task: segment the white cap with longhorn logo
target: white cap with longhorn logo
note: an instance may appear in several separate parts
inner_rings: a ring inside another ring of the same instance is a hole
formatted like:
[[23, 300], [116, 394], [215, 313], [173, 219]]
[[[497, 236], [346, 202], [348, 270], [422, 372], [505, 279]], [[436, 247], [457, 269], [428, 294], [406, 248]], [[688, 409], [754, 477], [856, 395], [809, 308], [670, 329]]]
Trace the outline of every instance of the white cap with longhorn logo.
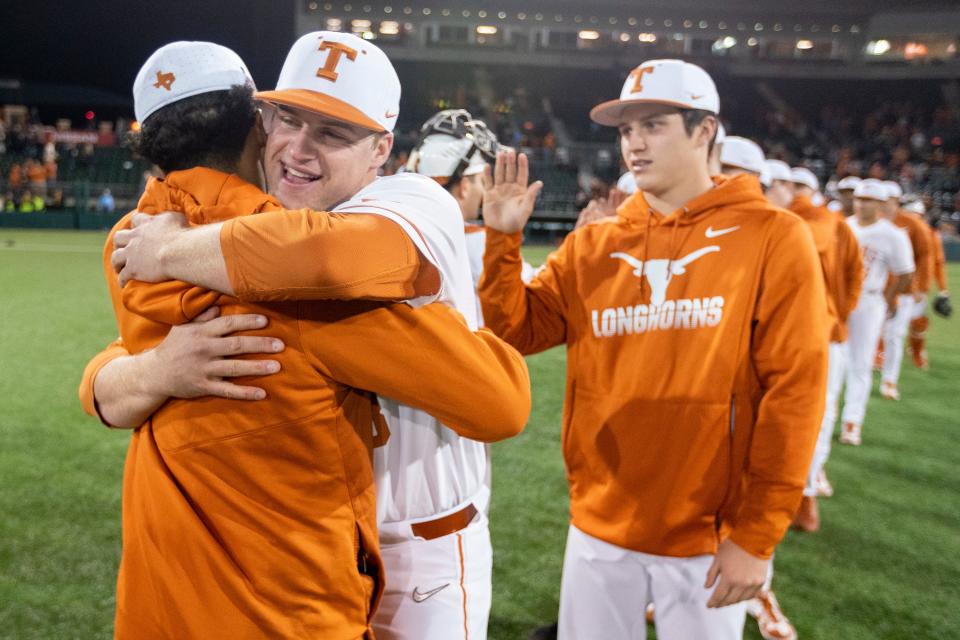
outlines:
[[376, 132], [392, 132], [397, 120], [401, 92], [400, 81], [392, 64], [381, 49], [369, 42], [349, 33], [318, 31], [304, 35], [295, 42], [284, 63], [275, 90], [256, 93], [258, 99], [322, 114]]

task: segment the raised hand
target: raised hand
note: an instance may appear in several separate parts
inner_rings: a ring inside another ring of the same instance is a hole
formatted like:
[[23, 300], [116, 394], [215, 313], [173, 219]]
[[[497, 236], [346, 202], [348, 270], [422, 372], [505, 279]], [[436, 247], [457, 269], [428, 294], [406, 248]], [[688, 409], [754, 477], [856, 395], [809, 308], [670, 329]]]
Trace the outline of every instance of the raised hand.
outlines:
[[514, 151], [498, 152], [493, 170], [488, 165], [484, 171], [483, 217], [485, 226], [504, 233], [513, 233], [521, 231], [532, 214], [536, 199], [543, 186], [541, 180], [529, 185], [529, 163], [525, 154], [518, 154]]

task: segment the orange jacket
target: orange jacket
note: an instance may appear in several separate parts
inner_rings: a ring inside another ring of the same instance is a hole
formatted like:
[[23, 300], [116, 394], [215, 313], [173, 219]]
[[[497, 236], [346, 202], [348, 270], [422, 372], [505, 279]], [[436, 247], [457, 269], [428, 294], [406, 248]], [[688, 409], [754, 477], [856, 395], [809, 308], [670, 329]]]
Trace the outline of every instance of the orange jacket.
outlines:
[[912, 247], [916, 269], [912, 278], [910, 292], [915, 293], [929, 291], [932, 268], [932, 257], [930, 252], [931, 246], [927, 224], [915, 214], [899, 210], [892, 222], [897, 226], [906, 230]]
[[791, 205], [790, 210], [806, 221], [810, 226], [822, 267], [826, 289], [831, 342], [844, 342], [847, 337], [847, 319], [857, 303], [862, 285], [863, 266], [860, 249], [855, 236], [842, 215], [831, 211], [825, 207], [815, 205], [808, 196], [798, 196]]
[[534, 353], [562, 343], [567, 345], [567, 377], [562, 436], [574, 525], [592, 535], [619, 546], [653, 554], [684, 557], [715, 552], [718, 539], [729, 534], [736, 543], [757, 556], [768, 557], [785, 532], [799, 504], [823, 410], [827, 346], [826, 299], [820, 264], [807, 226], [795, 216], [767, 203], [755, 178], [715, 178], [717, 186], [668, 216], [651, 210], [639, 191], [618, 208], [618, 217], [589, 224], [569, 234], [528, 286], [521, 282], [520, 234], [505, 234], [489, 229], [480, 295], [487, 325], [524, 353]]
[[933, 276], [937, 284], [938, 291], [948, 291], [948, 285], [946, 275], [946, 261], [942, 238], [938, 230], [931, 228], [931, 235], [933, 262]]
[[[264, 402], [243, 402], [211, 397], [192, 400], [171, 399], [133, 434], [125, 465], [123, 496], [123, 549], [118, 586], [115, 634], [119, 638], [357, 638], [370, 630], [367, 623], [384, 582], [375, 527], [375, 499], [370, 450], [374, 444], [375, 392], [424, 409], [471, 438], [493, 441], [520, 431], [529, 411], [528, 379], [523, 358], [488, 332], [471, 333], [458, 313], [437, 303], [416, 310], [402, 303], [350, 302], [250, 304], [180, 283], [131, 283], [121, 293], [109, 260], [111, 237], [104, 252], [104, 269], [124, 347], [134, 354], [159, 343], [172, 325], [189, 320], [216, 303], [227, 313], [259, 313], [269, 317], [269, 327], [249, 334], [282, 338], [287, 347], [279, 356], [282, 372], [257, 381], [269, 394]], [[195, 225], [277, 206], [266, 194], [234, 177], [206, 169], [191, 169], [150, 183], [138, 207], [143, 211], [183, 210]], [[91, 400], [94, 369], [81, 394]], [[123, 352], [115, 346], [96, 363]]]

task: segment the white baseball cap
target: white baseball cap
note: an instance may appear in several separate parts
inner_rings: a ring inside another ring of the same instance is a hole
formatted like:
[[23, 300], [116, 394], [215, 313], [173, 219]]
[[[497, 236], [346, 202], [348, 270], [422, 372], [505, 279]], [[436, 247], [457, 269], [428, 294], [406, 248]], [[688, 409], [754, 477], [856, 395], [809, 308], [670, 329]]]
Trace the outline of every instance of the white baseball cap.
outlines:
[[721, 165], [739, 168], [759, 175], [763, 174], [765, 167], [765, 155], [760, 146], [751, 140], [738, 136], [727, 136], [721, 148], [720, 159]]
[[854, 176], [847, 176], [839, 181], [836, 187], [838, 191], [851, 190], [855, 190], [856, 186], [861, 182], [861, 178]]
[[243, 60], [233, 50], [214, 43], [198, 41], [179, 41], [165, 45], [154, 52], [139, 70], [133, 86], [134, 107], [135, 117], [142, 123], [157, 110], [183, 99], [209, 92], [228, 90], [237, 85], [248, 85], [255, 90], [254, 82]]
[[903, 196], [903, 191], [901, 186], [897, 182], [888, 180], [883, 182], [888, 191], [888, 199], [896, 198], [899, 199]]
[[715, 114], [719, 113], [719, 96], [713, 81], [707, 72], [698, 66], [681, 60], [665, 59], [646, 61], [632, 71], [628, 76], [623, 86], [619, 99], [602, 103], [591, 110], [590, 116], [593, 121], [606, 126], [619, 126], [624, 108], [636, 104], [645, 104], [649, 103], [670, 105], [685, 109], [701, 109]]
[[[407, 167], [408, 171], [418, 173], [441, 181], [451, 177], [466, 154], [473, 149], [473, 140], [466, 138], [457, 138], [444, 134], [434, 134], [425, 137], [411, 157]], [[462, 172], [461, 176], [470, 176], [482, 173], [487, 163], [482, 153], [474, 151], [466, 167]]]
[[793, 183], [805, 186], [816, 192], [819, 188], [819, 181], [813, 172], [804, 167], [795, 167], [791, 169], [791, 177], [790, 179]]
[[256, 93], [258, 99], [315, 112], [377, 132], [392, 132], [397, 120], [401, 92], [400, 81], [393, 66], [383, 51], [371, 43], [349, 33], [319, 31], [305, 34], [295, 42], [285, 60], [275, 90]]
[[770, 181], [781, 180], [781, 181], [792, 182], [792, 176], [790, 167], [786, 162], [775, 159], [770, 159], [765, 162]]
[[926, 208], [922, 200], [917, 199], [910, 202], [904, 205], [903, 209], [910, 212], [915, 213], [922, 215], [926, 214]]
[[854, 196], [857, 198], [884, 201], [888, 200], [889, 196], [889, 192], [886, 186], [882, 181], [875, 179], [864, 179], [854, 188]]

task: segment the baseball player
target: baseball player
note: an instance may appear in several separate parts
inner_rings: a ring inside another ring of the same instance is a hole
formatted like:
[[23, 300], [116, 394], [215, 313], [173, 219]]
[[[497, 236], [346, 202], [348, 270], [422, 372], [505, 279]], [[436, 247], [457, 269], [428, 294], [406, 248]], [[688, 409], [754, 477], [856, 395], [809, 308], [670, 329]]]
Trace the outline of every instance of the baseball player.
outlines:
[[837, 192], [839, 201], [842, 207], [842, 214], [848, 218], [854, 214], [853, 202], [854, 198], [853, 194], [856, 187], [861, 180], [858, 176], [848, 176], [837, 182]]
[[619, 208], [617, 218], [584, 226], [568, 235], [529, 285], [520, 280], [519, 247], [540, 184], [529, 185], [526, 157], [499, 153], [495, 170], [485, 177], [484, 213], [488, 234], [480, 296], [487, 325], [526, 354], [566, 343], [568, 368], [562, 440], [570, 489], [572, 521], [567, 540], [559, 618], [559, 638], [643, 638], [645, 605], [653, 601], [659, 638], [741, 638], [746, 605], [765, 583], [771, 554], [798, 506], [817, 431], [826, 373], [825, 294], [810, 233], [798, 218], [769, 206], [754, 177], [710, 178], [706, 161], [716, 130], [719, 99], [711, 78], [700, 67], [677, 60], [649, 60], [630, 72], [619, 99], [599, 105], [590, 113], [594, 122], [619, 128], [622, 154], [640, 189]]
[[823, 468], [829, 449], [836, 417], [837, 402], [847, 359], [846, 345], [847, 320], [859, 297], [863, 276], [863, 265], [856, 237], [841, 215], [814, 203], [816, 179], [809, 170], [801, 168], [791, 170], [791, 177], [795, 185], [795, 197], [789, 209], [806, 221], [811, 229], [820, 259], [827, 295], [827, 304], [830, 332], [828, 380], [825, 399], [825, 408], [818, 440], [800, 507], [792, 524], [793, 528], [807, 532], [817, 531], [820, 525], [817, 495], [830, 495], [832, 491]]
[[887, 219], [908, 235], [914, 259], [915, 271], [911, 281], [909, 290], [897, 297], [895, 314], [885, 322], [882, 335], [884, 350], [880, 391], [882, 397], [891, 400], [900, 400], [898, 383], [904, 352], [904, 343], [911, 320], [917, 316], [917, 310], [921, 316], [925, 310], [931, 270], [930, 239], [928, 226], [916, 215], [902, 210], [899, 205], [903, 194], [901, 186], [893, 181], [885, 181], [884, 184], [888, 191], [888, 197], [883, 211]]
[[765, 162], [769, 182], [769, 186], [765, 189], [765, 195], [772, 204], [783, 209], [788, 209], [795, 196], [795, 186], [792, 180], [791, 170], [788, 164], [780, 160], [774, 159], [770, 159]]
[[[344, 302], [251, 304], [182, 283], [131, 283], [121, 292], [111, 261], [112, 242], [130, 224], [131, 213], [111, 232], [103, 266], [123, 342], [133, 354], [155, 347], [171, 326], [189, 321], [216, 304], [229, 313], [259, 312], [289, 347], [278, 357], [285, 370], [267, 381], [270, 398], [254, 405], [214, 398], [170, 402], [158, 409], [132, 437], [124, 476], [124, 546], [117, 592], [117, 637], [290, 637], [306, 635], [351, 640], [367, 632], [369, 612], [380, 596], [383, 580], [378, 550], [370, 446], [387, 432], [371, 433], [373, 413], [370, 390], [422, 406], [480, 438], [471, 403], [475, 385], [500, 380], [489, 401], [511, 402], [517, 380], [510, 371], [492, 336], [474, 335], [460, 317], [445, 305], [410, 306]], [[165, 173], [162, 180], [151, 180], [139, 205], [148, 212], [181, 206], [196, 225], [280, 207], [256, 186], [261, 135], [247, 70], [234, 52], [210, 43], [175, 43], [159, 49], [143, 66], [135, 84], [135, 107], [143, 126], [137, 147]], [[449, 352], [461, 361], [453, 368], [472, 376], [481, 357], [488, 372], [470, 382], [451, 375], [436, 375], [432, 363], [418, 373], [412, 369]], [[363, 145], [373, 154], [370, 131], [335, 148]], [[517, 428], [527, 417], [519, 414], [512, 423]], [[433, 392], [423, 389], [444, 380]], [[433, 348], [434, 356], [418, 357]]]
[[858, 184], [854, 192], [855, 215], [847, 219], [861, 249], [864, 277], [859, 299], [848, 320], [849, 332], [849, 359], [845, 379], [846, 389], [842, 418], [841, 444], [859, 445], [862, 441], [862, 428], [871, 387], [871, 373], [873, 360], [884, 321], [895, 310], [897, 296], [908, 290], [915, 267], [909, 241], [904, 233], [882, 216], [883, 209], [889, 198], [889, 191], [882, 181], [866, 178]]
[[729, 176], [734, 176], [746, 173], [755, 177], [759, 180], [766, 171], [765, 157], [762, 148], [751, 140], [737, 136], [726, 136], [720, 154], [721, 174]]
[[[929, 326], [929, 318], [926, 312], [927, 299], [924, 299], [915, 305], [909, 326], [909, 345], [912, 363], [919, 369], [924, 370], [929, 369], [929, 358], [925, 347], [927, 331]], [[916, 199], [902, 206], [905, 212], [915, 214], [922, 221], [929, 232], [930, 249], [929, 253], [931, 280], [935, 280], [942, 275], [943, 266], [937, 263], [942, 260], [943, 249], [939, 235], [935, 227], [925, 218], [926, 208], [921, 200]], [[940, 298], [939, 293], [934, 308]]]
[[[456, 202], [434, 181], [409, 173], [376, 179], [376, 170], [389, 153], [399, 97], [399, 83], [392, 66], [380, 49], [350, 34], [318, 31], [299, 38], [288, 55], [276, 91], [260, 92], [268, 135], [265, 157], [267, 178], [273, 192], [285, 202], [348, 214], [372, 213], [390, 219], [404, 230], [441, 276], [439, 300], [461, 312], [470, 330], [478, 326], [475, 297], [467, 263], [462, 221]], [[380, 638], [451, 638], [455, 633], [485, 638], [490, 598], [490, 545], [485, 513], [489, 495], [486, 480], [487, 461], [485, 447], [466, 440], [444, 425], [444, 411], [430, 415], [381, 396], [378, 401], [392, 437], [373, 453], [380, 543], [388, 583], [372, 626]], [[203, 284], [217, 271], [230, 275], [227, 287], [250, 290], [268, 299], [326, 295], [297, 270], [302, 267], [313, 277], [316, 241], [327, 231], [314, 211], [288, 211], [266, 224], [257, 224], [267, 213], [213, 228], [216, 242], [191, 230], [164, 231], [162, 222], [143, 223], [127, 240], [122, 268], [127, 278], [154, 280], [173, 277]], [[349, 167], [337, 163], [346, 153], [339, 137], [357, 130], [373, 134], [372, 145]], [[177, 247], [162, 264], [150, 247], [157, 244]], [[437, 297], [422, 296], [409, 302], [417, 307]], [[353, 183], [342, 181], [351, 172], [361, 174]]]
[[[463, 109], [440, 111], [421, 126], [420, 139], [411, 153], [406, 167], [407, 171], [427, 176], [439, 182], [458, 202], [464, 221], [468, 256], [474, 287], [478, 284], [482, 271], [486, 236], [484, 227], [478, 223], [483, 193], [482, 176], [484, 167], [495, 159], [497, 150], [504, 148], [485, 124]], [[536, 269], [524, 261], [523, 272], [525, 281], [530, 281]]]
[[[766, 640], [795, 640], [797, 636], [796, 629], [783, 611], [772, 585], [774, 574], [775, 558], [771, 557], [769, 573], [763, 587], [755, 597], [747, 601], [747, 613], [756, 620], [760, 634]], [[772, 175], [767, 165], [762, 148], [751, 140], [736, 136], [727, 136], [720, 155], [722, 174], [729, 176], [747, 174], [758, 178], [766, 191], [772, 186]]]

